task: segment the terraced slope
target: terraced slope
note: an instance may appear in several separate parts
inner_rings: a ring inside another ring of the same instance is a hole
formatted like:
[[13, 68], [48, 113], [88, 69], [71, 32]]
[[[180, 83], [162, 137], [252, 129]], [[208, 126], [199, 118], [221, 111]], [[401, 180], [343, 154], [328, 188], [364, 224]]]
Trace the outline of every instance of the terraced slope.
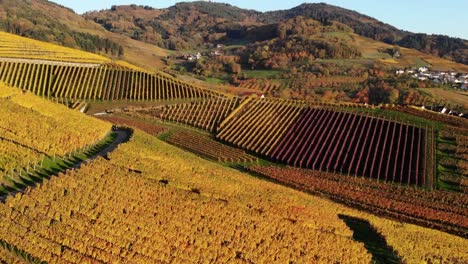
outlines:
[[0, 61], [0, 80], [12, 86], [30, 91], [37, 95], [56, 98], [98, 100], [166, 100], [196, 98], [208, 98], [219, 95], [218, 93], [182, 82], [163, 74], [153, 74], [112, 63], [102, 64], [74, 64], [52, 63], [39, 63], [19, 61]]
[[164, 119], [177, 122], [191, 125], [214, 133], [218, 126], [240, 103], [241, 99], [238, 97], [228, 98], [220, 97], [207, 100], [193, 102], [189, 103], [173, 105], [167, 105], [159, 116]]
[[25, 93], [18, 89], [7, 86], [0, 82], [0, 175], [9, 172], [14, 169], [19, 169], [29, 164], [36, 163], [46, 157], [56, 156], [60, 157], [74, 150], [87, 145], [92, 144], [101, 139], [110, 131], [110, 124], [97, 120], [91, 118], [74, 111], [67, 111], [67, 108], [62, 105], [51, 103], [44, 99], [34, 96], [29, 93]]
[[339, 172], [359, 176], [369, 177], [388, 182], [432, 187], [434, 180], [433, 163], [434, 151], [432, 131], [412, 125], [330, 109], [306, 107], [304, 103], [275, 100], [253, 98], [237, 109], [220, 126], [216, 135], [217, 139], [244, 149], [264, 156], [275, 161], [293, 166], [318, 170]]
[[0, 60], [7, 58], [22, 59], [29, 59], [51, 61], [57, 61], [81, 63], [91, 63], [98, 64], [107, 63], [111, 61], [109, 58], [92, 53], [82, 51], [61, 46], [35, 40], [0, 31]]
[[466, 240], [433, 230], [395, 222], [366, 214], [268, 182], [263, 181], [206, 161], [167, 145], [151, 136], [136, 131], [135, 136], [109, 155], [109, 160], [100, 159], [75, 172], [55, 178], [28, 193], [11, 198], [4, 204], [0, 204], [0, 239], [43, 261], [58, 263], [65, 260], [72, 263], [81, 263], [90, 261], [107, 262], [145, 262], [170, 261], [191, 263], [206, 260], [226, 262], [233, 261], [273, 262], [282, 261], [312, 262], [316, 261], [350, 263], [362, 262], [369, 263], [372, 257], [363, 244], [353, 239], [353, 232], [341, 219], [342, 215], [358, 218], [374, 227], [403, 261], [410, 262], [420, 259], [428, 260], [463, 261], [468, 257], [463, 249], [467, 246]]

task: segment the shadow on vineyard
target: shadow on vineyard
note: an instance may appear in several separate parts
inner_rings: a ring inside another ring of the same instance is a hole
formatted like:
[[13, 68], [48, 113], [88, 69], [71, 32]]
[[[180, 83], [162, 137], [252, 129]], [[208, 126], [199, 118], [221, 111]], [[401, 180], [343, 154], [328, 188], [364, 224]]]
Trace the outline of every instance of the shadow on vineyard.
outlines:
[[[1, 247], [10, 252], [21, 259], [25, 261], [23, 262], [18, 262], [21, 263], [26, 263], [43, 264], [47, 264], [47, 262], [43, 261], [20, 249], [15, 246], [8, 243], [3, 240], [0, 240], [0, 247]], [[3, 263], [5, 262], [0, 262]]]
[[114, 150], [121, 144], [129, 141], [133, 134], [133, 130], [125, 127], [115, 127], [106, 137], [94, 145], [86, 149], [81, 150], [77, 150], [62, 157], [48, 157], [36, 168], [29, 170], [30, 169], [18, 170], [19, 174], [16, 177], [9, 180], [9, 185], [2, 184], [0, 191], [0, 201], [4, 201], [10, 195], [14, 195], [15, 193], [24, 191], [28, 187], [33, 187], [37, 184], [49, 179], [53, 176], [57, 176], [61, 173], [66, 173], [67, 170], [72, 169], [79, 169], [81, 165], [98, 157], [102, 157], [108, 159], [107, 155]]
[[371, 255], [372, 253], [372, 259], [374, 263], [400, 263], [403, 261], [401, 259], [393, 249], [390, 245], [388, 245], [385, 238], [373, 228], [367, 220], [362, 219], [346, 215], [339, 214], [339, 218], [343, 220], [348, 227], [353, 231], [353, 237], [356, 241], [363, 242], [366, 248]]

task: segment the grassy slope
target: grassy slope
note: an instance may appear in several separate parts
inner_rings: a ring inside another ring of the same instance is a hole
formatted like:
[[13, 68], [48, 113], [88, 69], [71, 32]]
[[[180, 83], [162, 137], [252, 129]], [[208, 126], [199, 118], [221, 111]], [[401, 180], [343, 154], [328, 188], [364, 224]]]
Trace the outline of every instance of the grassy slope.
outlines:
[[449, 103], [453, 105], [460, 105], [464, 107], [466, 109], [468, 109], [468, 92], [464, 92], [460, 91], [443, 89], [437, 88], [424, 88], [426, 89], [421, 89], [425, 92], [429, 93], [435, 98], [441, 98], [445, 99]]
[[352, 34], [351, 37], [353, 43], [360, 48], [364, 58], [366, 58], [380, 61], [386, 64], [401, 68], [406, 67], [414, 67], [432, 65], [431, 69], [438, 70], [443, 70], [445, 71], [452, 70], [460, 72], [468, 72], [468, 65], [458, 63], [431, 55], [423, 53], [419, 51], [402, 47], [400, 48], [402, 56], [398, 59], [393, 59], [388, 53], [383, 53], [378, 50], [384, 50], [394, 47], [390, 45], [354, 34]]

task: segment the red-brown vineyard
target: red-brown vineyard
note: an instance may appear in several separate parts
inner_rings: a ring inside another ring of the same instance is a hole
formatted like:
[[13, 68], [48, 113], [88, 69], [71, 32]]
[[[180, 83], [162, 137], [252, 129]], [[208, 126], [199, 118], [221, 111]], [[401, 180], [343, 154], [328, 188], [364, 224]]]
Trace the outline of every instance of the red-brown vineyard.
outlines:
[[201, 135], [197, 133], [192, 133], [185, 131], [177, 131], [172, 133], [167, 137], [166, 141], [171, 144], [181, 148], [197, 154], [203, 157], [213, 160], [221, 162], [233, 162], [237, 163], [248, 162], [252, 162], [256, 160], [256, 158], [250, 155], [239, 149], [228, 146], [214, 140], [213, 140], [207, 136]]
[[214, 132], [217, 127], [239, 104], [241, 100], [239, 97], [227, 98], [221, 97], [211, 99], [182, 104], [171, 105], [167, 105], [164, 109], [162, 113], [156, 112], [157, 113], [147, 112], [151, 115], [160, 117], [164, 119], [190, 125], [212, 132]]
[[461, 193], [437, 191], [431, 192], [378, 182], [358, 177], [344, 177], [338, 174], [294, 168], [284, 168], [273, 166], [254, 166], [248, 169], [253, 173], [306, 192], [314, 194], [324, 195], [331, 199], [360, 209], [364, 209], [373, 213], [434, 228], [467, 237], [468, 221], [466, 205], [468, 201], [466, 195]]
[[271, 159], [294, 166], [326, 171], [334, 171], [354, 175], [360, 175], [379, 180], [405, 184], [426, 185], [426, 168], [427, 130], [417, 127], [392, 121], [344, 112], [321, 109], [307, 108], [289, 129], [271, 154]]
[[433, 180], [432, 158], [433, 154], [433, 135], [431, 130], [404, 123], [333, 109], [318, 107], [307, 107], [305, 103], [276, 100], [253, 99], [249, 103], [225, 120], [218, 130], [217, 138], [227, 143], [261, 155], [273, 161], [287, 164], [291, 166], [312, 169], [322, 171], [332, 171], [349, 175], [370, 177], [380, 181], [431, 187]]

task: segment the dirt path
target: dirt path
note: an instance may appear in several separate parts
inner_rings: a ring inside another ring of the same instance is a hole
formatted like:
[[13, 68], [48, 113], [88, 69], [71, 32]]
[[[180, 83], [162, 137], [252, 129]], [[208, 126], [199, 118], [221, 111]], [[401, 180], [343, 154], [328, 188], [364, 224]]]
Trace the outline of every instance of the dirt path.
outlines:
[[111, 143], [103, 149], [96, 154], [87, 159], [76, 164], [71, 168], [74, 169], [78, 169], [82, 166], [80, 165], [86, 164], [91, 161], [97, 158], [98, 157], [107, 157], [108, 154], [116, 149], [119, 145], [128, 141], [132, 135], [133, 134], [129, 131], [124, 129], [119, 129], [112, 131], [117, 134], [117, 136], [112, 143]]

